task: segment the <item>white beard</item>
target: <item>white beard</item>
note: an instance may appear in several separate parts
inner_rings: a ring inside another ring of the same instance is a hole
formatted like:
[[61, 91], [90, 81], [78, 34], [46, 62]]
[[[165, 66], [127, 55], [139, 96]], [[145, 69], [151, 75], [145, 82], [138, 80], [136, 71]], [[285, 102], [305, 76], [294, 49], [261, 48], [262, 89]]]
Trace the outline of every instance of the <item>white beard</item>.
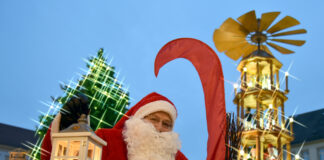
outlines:
[[180, 141], [177, 133], [173, 132], [158, 132], [152, 124], [148, 122], [142, 121], [144, 120], [138, 118], [130, 117], [130, 119], [125, 122], [125, 127], [123, 131], [124, 140], [127, 145], [127, 149], [128, 153], [127, 154], [128, 160], [175, 160], [176, 153], [181, 147]]

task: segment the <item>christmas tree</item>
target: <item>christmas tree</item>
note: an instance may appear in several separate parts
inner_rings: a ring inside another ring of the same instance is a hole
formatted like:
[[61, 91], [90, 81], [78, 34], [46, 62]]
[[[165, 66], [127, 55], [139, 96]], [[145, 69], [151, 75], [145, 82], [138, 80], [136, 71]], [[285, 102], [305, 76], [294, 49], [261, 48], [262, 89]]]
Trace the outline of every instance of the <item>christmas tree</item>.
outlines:
[[88, 97], [89, 101], [90, 115], [90, 127], [94, 130], [101, 128], [112, 128], [116, 123], [124, 114], [127, 110], [126, 108], [129, 104], [129, 93], [127, 89], [123, 89], [121, 82], [119, 82], [115, 76], [115, 68], [107, 64], [106, 60], [103, 56], [103, 49], [100, 49], [98, 52], [96, 57], [90, 57], [87, 61], [87, 66], [88, 70], [85, 75], [81, 75], [81, 79], [76, 82], [77, 83], [71, 81], [67, 84], [61, 85], [61, 88], [64, 92], [64, 96], [56, 98], [51, 97], [53, 100], [51, 104], [45, 104], [49, 106], [49, 109], [47, 113], [43, 113], [39, 118], [39, 125], [36, 129], [36, 134], [40, 137], [35, 145], [30, 143], [24, 145], [32, 149], [32, 151], [29, 155], [30, 159], [40, 159], [40, 147], [43, 139], [50, 125], [56, 114], [67, 101], [72, 97], [77, 95], [81, 93], [82, 94]]

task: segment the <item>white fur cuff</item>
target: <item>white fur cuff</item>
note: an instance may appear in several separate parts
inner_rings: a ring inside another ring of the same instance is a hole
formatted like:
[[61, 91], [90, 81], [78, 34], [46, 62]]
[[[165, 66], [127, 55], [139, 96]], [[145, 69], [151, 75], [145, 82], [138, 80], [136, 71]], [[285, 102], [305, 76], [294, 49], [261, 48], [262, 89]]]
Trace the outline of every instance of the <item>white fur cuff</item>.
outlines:
[[140, 108], [138, 110], [135, 114], [134, 117], [141, 118], [143, 118], [148, 115], [155, 112], [159, 111], [163, 111], [169, 114], [173, 122], [174, 123], [176, 119], [177, 115], [177, 113], [175, 107], [173, 105], [166, 101], [160, 100], [156, 101], [154, 101], [150, 103], [146, 104]]

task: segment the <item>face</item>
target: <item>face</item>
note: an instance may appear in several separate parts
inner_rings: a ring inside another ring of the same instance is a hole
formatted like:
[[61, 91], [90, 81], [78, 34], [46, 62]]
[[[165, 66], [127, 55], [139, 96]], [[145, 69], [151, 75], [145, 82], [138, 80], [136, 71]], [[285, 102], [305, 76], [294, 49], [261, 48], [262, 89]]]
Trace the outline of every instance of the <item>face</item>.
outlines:
[[157, 131], [162, 132], [167, 132], [172, 131], [173, 127], [172, 119], [171, 118], [168, 113], [162, 111], [158, 111], [150, 114], [144, 117], [144, 121], [149, 122], [153, 124]]

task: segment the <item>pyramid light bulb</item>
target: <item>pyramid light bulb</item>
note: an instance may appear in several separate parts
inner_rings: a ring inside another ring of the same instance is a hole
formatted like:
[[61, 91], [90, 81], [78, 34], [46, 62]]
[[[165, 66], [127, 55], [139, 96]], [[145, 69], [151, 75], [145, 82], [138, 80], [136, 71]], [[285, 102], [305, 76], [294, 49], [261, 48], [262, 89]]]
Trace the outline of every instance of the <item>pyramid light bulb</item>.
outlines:
[[296, 160], [299, 160], [300, 158], [299, 154], [298, 153], [295, 157]]
[[289, 74], [288, 72], [285, 72], [285, 75], [286, 77], [290, 75]]
[[294, 120], [291, 116], [291, 118], [289, 118], [289, 122], [292, 123], [294, 122]]

